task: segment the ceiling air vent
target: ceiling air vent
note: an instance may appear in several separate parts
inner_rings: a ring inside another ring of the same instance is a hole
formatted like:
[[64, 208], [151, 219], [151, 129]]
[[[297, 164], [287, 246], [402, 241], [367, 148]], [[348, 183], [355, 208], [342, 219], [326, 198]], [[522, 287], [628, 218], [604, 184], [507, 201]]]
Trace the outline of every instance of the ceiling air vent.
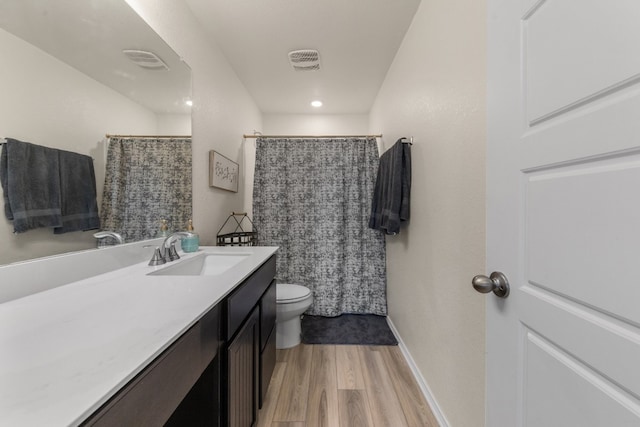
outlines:
[[317, 50], [308, 50], [300, 50], [292, 51], [288, 53], [289, 61], [294, 70], [299, 71], [312, 71], [319, 70], [320, 68], [319, 54]]
[[155, 54], [151, 52], [147, 51], [139, 50], [123, 50], [123, 53], [133, 62], [140, 67], [145, 69], [158, 71], [165, 70], [170, 70], [166, 63]]

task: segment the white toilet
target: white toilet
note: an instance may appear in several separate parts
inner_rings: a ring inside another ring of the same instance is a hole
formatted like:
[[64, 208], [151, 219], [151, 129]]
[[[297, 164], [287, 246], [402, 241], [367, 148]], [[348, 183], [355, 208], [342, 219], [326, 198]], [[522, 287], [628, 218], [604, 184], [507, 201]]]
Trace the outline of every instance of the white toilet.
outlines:
[[301, 341], [301, 315], [309, 308], [312, 303], [313, 297], [311, 291], [306, 287], [300, 285], [290, 284], [276, 284], [277, 306], [276, 329], [276, 349], [283, 349], [297, 346]]

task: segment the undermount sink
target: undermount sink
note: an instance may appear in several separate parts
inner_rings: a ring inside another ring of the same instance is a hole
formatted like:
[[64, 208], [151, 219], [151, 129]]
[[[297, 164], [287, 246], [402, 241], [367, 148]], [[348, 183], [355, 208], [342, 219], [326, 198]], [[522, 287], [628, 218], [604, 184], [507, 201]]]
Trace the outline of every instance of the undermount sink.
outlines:
[[205, 252], [187, 260], [174, 261], [175, 264], [147, 274], [149, 275], [196, 276], [215, 276], [223, 273], [247, 258], [251, 253], [217, 253]]

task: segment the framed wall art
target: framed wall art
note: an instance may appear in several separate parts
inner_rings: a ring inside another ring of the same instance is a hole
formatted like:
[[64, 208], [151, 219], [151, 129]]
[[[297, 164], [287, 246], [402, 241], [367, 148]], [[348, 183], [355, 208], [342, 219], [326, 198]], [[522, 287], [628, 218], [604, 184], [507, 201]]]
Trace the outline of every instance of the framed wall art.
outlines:
[[213, 150], [209, 152], [209, 187], [215, 187], [234, 192], [238, 192], [239, 165], [221, 154]]

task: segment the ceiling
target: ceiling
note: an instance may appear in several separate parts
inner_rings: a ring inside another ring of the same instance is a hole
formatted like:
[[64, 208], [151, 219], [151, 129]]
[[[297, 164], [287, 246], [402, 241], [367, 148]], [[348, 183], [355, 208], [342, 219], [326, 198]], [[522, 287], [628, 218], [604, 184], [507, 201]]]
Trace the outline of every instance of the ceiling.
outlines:
[[[368, 113], [421, 0], [184, 0], [192, 10], [213, 43], [219, 46], [262, 112], [268, 114], [364, 114]], [[159, 113], [190, 113], [184, 102], [190, 95], [190, 69], [124, 1], [57, 0], [53, 2], [40, 0], [1, 0], [0, 5], [0, 27], [27, 41], [99, 81]], [[141, 69], [127, 59], [121, 51], [127, 48], [153, 51], [169, 65], [169, 73]], [[294, 71], [289, 62], [287, 52], [299, 49], [316, 49], [320, 55], [320, 71]], [[310, 107], [310, 101], [320, 99], [325, 104], [320, 108]]]
[[[213, 42], [219, 46], [262, 112], [268, 114], [364, 114], [368, 113], [421, 0], [185, 0]], [[320, 52], [320, 71], [295, 71], [289, 63], [288, 52], [300, 49], [314, 49]], [[310, 107], [310, 101], [320, 99], [324, 105], [320, 108]]]
[[[115, 90], [157, 113], [190, 114], [190, 109], [184, 102], [191, 97], [191, 70], [178, 56], [142, 19], [125, 1], [58, 0], [54, 1], [32, 0], [0, 0], [0, 27], [12, 34], [37, 47], [105, 85]], [[129, 60], [123, 53], [122, 49], [135, 49], [151, 51], [161, 58], [170, 68], [165, 71], [152, 71], [141, 68]], [[43, 80], [47, 74], [43, 69]]]

